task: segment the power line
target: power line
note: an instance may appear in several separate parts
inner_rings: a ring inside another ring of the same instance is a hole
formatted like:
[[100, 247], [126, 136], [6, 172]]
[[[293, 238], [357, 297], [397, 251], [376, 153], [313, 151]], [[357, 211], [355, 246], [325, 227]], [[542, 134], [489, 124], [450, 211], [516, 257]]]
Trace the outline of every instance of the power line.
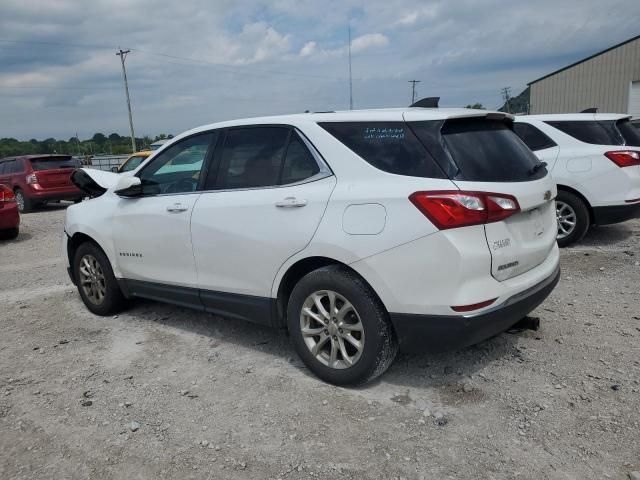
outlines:
[[[226, 69], [232, 73], [244, 73], [242, 74], [253, 73], [260, 75], [266, 74], [287, 76], [326, 79], [340, 81], [344, 77], [337, 77], [305, 73], [280, 71], [278, 70], [255, 68], [209, 61], [205, 59], [190, 57], [186, 57], [136, 48], [130, 48], [131, 51], [159, 57], [187, 61], [200, 64], [207, 65], [221, 69]], [[81, 48], [91, 48], [112, 49], [116, 47], [100, 44], [78, 44], [62, 42], [28, 41], [18, 40], [0, 39], [0, 42], [19, 44], [31, 44], [61, 46], [65, 46]]]
[[129, 92], [126, 71], [125, 62], [126, 56], [131, 50], [126, 50], [118, 49], [120, 50], [115, 54], [120, 57], [122, 68], [125, 89], [129, 120], [131, 135], [132, 153], [136, 153], [136, 144], [133, 124], [131, 108]]
[[412, 84], [412, 96], [411, 105], [415, 104], [416, 84], [422, 82], [419, 80], [411, 80], [408, 82]]

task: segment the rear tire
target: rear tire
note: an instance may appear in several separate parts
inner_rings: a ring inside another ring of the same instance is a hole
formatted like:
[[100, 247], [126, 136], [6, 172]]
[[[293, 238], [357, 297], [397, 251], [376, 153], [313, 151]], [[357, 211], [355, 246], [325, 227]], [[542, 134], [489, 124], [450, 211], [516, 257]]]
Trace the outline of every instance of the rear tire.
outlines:
[[92, 313], [103, 316], [111, 315], [120, 311], [126, 306], [126, 300], [122, 293], [112, 270], [109, 260], [101, 249], [95, 243], [87, 242], [80, 245], [75, 253], [73, 262], [74, 276], [79, 293], [85, 305]]
[[18, 237], [19, 233], [19, 227], [16, 227], [16, 228], [4, 230], [0, 230], [0, 239], [7, 240], [12, 240]]
[[27, 213], [32, 211], [34, 207], [34, 203], [27, 197], [24, 194], [20, 188], [15, 188], [14, 193], [18, 207], [20, 213]]
[[341, 266], [333, 265], [318, 269], [304, 276], [296, 285], [290, 295], [287, 311], [287, 323], [294, 348], [307, 367], [322, 380], [337, 385], [355, 385], [365, 383], [384, 373], [393, 361], [398, 350], [398, 343], [386, 310], [373, 290], [355, 273]]
[[590, 228], [590, 215], [586, 204], [581, 198], [574, 194], [564, 190], [558, 190], [558, 195], [556, 199], [556, 209], [558, 225], [558, 236], [557, 241], [560, 248], [565, 247], [581, 240]]

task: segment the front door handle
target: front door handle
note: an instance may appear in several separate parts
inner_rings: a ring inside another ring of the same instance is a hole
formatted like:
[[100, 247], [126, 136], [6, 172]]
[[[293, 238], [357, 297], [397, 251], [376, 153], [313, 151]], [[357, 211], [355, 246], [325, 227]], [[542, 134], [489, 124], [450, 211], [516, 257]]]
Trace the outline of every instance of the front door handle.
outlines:
[[176, 203], [174, 204], [166, 207], [167, 212], [175, 213], [182, 212], [188, 210], [188, 206], [184, 205], [180, 203]]
[[276, 207], [283, 208], [296, 208], [303, 207], [307, 205], [307, 201], [303, 199], [298, 199], [294, 197], [287, 197], [282, 200], [275, 203]]

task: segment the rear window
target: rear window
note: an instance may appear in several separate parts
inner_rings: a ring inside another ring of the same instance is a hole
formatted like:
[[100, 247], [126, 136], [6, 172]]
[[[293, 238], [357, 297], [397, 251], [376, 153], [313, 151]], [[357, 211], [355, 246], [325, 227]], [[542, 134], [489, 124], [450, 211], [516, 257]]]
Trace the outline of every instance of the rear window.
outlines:
[[624, 145], [624, 139], [615, 126], [615, 121], [547, 121], [548, 124], [574, 138], [585, 143], [603, 145]]
[[632, 124], [629, 120], [625, 119], [617, 122], [616, 126], [620, 133], [624, 139], [625, 145], [632, 146], [640, 147], [640, 130], [637, 125]]
[[75, 159], [71, 158], [40, 158], [36, 159], [31, 159], [30, 162], [33, 170], [38, 171], [53, 169], [76, 168], [80, 168], [81, 164], [80, 160]]
[[381, 170], [390, 173], [399, 175], [432, 178], [446, 178], [442, 170], [405, 122], [327, 122], [318, 124], [323, 128], [368, 163]]
[[544, 177], [547, 173], [546, 169], [540, 166], [539, 160], [519, 138], [507, 124], [501, 121], [482, 118], [465, 118], [442, 121], [413, 122], [411, 125], [419, 139], [427, 145], [443, 168], [453, 180], [487, 182], [511, 182], [530, 181]]

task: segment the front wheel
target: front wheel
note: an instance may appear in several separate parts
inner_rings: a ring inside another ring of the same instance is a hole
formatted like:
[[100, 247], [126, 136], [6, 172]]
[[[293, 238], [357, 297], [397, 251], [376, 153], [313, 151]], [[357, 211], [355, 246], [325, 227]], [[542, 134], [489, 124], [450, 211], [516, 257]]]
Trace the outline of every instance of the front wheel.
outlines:
[[588, 231], [590, 224], [590, 218], [588, 209], [583, 200], [577, 196], [569, 192], [563, 190], [559, 190], [556, 200], [556, 212], [558, 232], [557, 239], [559, 247], [565, 247], [582, 239]]
[[74, 275], [79, 293], [86, 307], [95, 314], [104, 316], [116, 313], [124, 308], [126, 301], [118, 285], [109, 261], [103, 251], [95, 243], [87, 242], [79, 246], [74, 256]]
[[365, 383], [382, 374], [391, 364], [398, 350], [398, 344], [385, 308], [370, 287], [352, 271], [340, 266], [328, 266], [311, 272], [301, 279], [292, 291], [287, 308], [287, 323], [294, 347], [306, 366], [322, 380], [338, 385], [351, 385]]

